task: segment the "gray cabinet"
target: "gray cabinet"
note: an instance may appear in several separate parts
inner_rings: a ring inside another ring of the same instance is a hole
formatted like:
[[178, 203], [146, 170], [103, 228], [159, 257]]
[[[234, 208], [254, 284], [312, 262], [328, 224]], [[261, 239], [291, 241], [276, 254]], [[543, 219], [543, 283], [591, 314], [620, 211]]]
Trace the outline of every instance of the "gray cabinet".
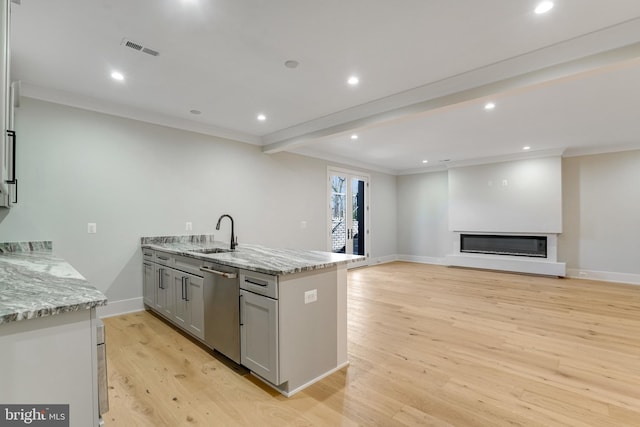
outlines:
[[241, 364], [248, 368], [256, 374], [275, 385], [281, 384], [280, 371], [279, 342], [279, 325], [278, 300], [272, 297], [277, 296], [277, 277], [242, 271], [240, 277], [240, 298]]
[[273, 276], [255, 272], [240, 270], [241, 303], [241, 363], [288, 396], [300, 390], [344, 365], [345, 361], [339, 359], [338, 339], [340, 316], [338, 309], [337, 269], [335, 267], [278, 276]]
[[278, 300], [256, 294], [245, 290], [240, 290], [241, 318], [241, 364], [268, 381], [276, 385], [280, 385], [279, 364], [278, 331]]
[[200, 339], [204, 339], [204, 307], [203, 280], [202, 276], [193, 273], [199, 271], [199, 267], [202, 262], [196, 259], [172, 255], [164, 252], [143, 249], [143, 299], [146, 306], [160, 314], [172, 323]]
[[149, 307], [154, 307], [155, 303], [155, 278], [156, 278], [154, 265], [152, 262], [144, 260], [143, 263], [143, 300], [145, 305]]
[[192, 274], [174, 270], [172, 279], [173, 287], [173, 294], [175, 302], [175, 307], [173, 321], [180, 327], [186, 330], [201, 339], [204, 339], [204, 307], [203, 284], [203, 278]]
[[173, 319], [175, 324], [183, 329], [187, 327], [190, 315], [188, 301], [185, 295], [185, 275], [178, 271], [173, 271], [172, 278], [172, 288], [175, 306], [174, 317]]
[[[9, 130], [14, 130], [13, 121], [13, 106], [11, 101], [10, 76], [10, 42], [11, 2], [6, 0], [0, 4], [0, 133], [0, 207], [9, 207], [11, 203], [17, 201], [8, 194], [12, 191], [9, 186], [13, 187], [13, 193], [15, 196], [15, 187], [17, 184], [14, 167], [15, 163], [11, 160], [14, 153], [15, 135], [10, 135]], [[11, 137], [12, 142], [8, 141]]]
[[188, 290], [188, 300], [190, 316], [189, 322], [187, 326], [187, 330], [200, 339], [204, 339], [204, 294], [203, 278], [201, 277], [194, 276], [189, 279], [187, 288]]
[[171, 268], [159, 265], [155, 268], [159, 279], [155, 288], [155, 310], [166, 317], [171, 319], [173, 316], [175, 302], [173, 301], [172, 282], [173, 277]]

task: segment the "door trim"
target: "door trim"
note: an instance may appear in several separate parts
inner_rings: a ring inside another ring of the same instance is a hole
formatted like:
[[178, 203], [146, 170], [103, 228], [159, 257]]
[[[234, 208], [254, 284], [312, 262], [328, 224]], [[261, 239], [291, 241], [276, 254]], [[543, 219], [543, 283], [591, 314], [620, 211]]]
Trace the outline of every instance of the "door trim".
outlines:
[[332, 247], [331, 230], [332, 226], [331, 209], [331, 194], [332, 196], [331, 179], [331, 175], [346, 175], [350, 182], [351, 178], [360, 178], [365, 180], [367, 184], [365, 188], [365, 203], [366, 207], [365, 216], [365, 227], [367, 233], [365, 239], [365, 251], [366, 259], [361, 262], [348, 263], [348, 268], [360, 267], [369, 265], [370, 256], [371, 240], [370, 226], [371, 222], [370, 218], [371, 214], [370, 209], [370, 194], [371, 178], [370, 174], [355, 170], [351, 170], [332, 166], [327, 167], [325, 204], [326, 206], [326, 247], [328, 252], [332, 252]]

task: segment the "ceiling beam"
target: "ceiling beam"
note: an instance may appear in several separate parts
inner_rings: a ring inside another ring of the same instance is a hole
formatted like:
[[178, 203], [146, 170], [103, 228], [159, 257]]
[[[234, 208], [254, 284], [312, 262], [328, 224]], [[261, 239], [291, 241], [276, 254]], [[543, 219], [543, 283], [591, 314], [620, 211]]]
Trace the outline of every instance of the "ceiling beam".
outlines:
[[[603, 71], [640, 60], [640, 42], [631, 44], [574, 59], [473, 87], [469, 87], [474, 75], [481, 74], [486, 81], [490, 76], [501, 76], [507, 74], [503, 69], [512, 61], [529, 62], [529, 54], [453, 77], [416, 89], [336, 113], [304, 124], [263, 136], [263, 152], [269, 154], [290, 150], [333, 135], [366, 127], [379, 126], [397, 120], [406, 119], [440, 109], [498, 94], [528, 89], [585, 73]], [[640, 19], [627, 23], [626, 30], [640, 28]], [[423, 98], [419, 102], [405, 103], [412, 98]], [[440, 94], [425, 99], [427, 93]], [[565, 50], [566, 46], [557, 45], [560, 50]]]

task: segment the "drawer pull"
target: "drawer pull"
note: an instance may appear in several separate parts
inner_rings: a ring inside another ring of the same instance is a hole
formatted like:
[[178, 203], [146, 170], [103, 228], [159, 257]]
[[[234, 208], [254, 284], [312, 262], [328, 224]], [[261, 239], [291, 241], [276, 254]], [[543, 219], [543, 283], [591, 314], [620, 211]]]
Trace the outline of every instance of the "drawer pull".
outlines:
[[244, 280], [245, 282], [250, 284], [259, 286], [263, 287], [267, 287], [269, 283], [267, 281], [263, 281], [258, 279], [253, 279], [245, 278]]

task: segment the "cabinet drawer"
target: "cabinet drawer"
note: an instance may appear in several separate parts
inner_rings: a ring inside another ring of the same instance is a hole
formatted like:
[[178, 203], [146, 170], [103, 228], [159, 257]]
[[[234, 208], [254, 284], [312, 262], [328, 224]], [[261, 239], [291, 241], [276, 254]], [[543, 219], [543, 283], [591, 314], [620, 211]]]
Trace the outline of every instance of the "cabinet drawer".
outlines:
[[189, 257], [178, 255], [173, 256], [174, 262], [172, 266], [175, 269], [195, 275], [200, 277], [204, 276], [203, 275], [199, 268], [205, 264], [205, 262], [201, 260]]
[[143, 249], [143, 260], [147, 262], [155, 262], [154, 258], [155, 256], [154, 250], [148, 249]]
[[278, 299], [278, 285], [277, 276], [256, 272], [244, 270], [240, 270], [240, 288], [243, 289], [248, 290], [257, 294], [266, 296], [271, 298]]
[[173, 266], [173, 257], [171, 254], [159, 251], [155, 251], [154, 262], [158, 263], [159, 264], [171, 267]]

